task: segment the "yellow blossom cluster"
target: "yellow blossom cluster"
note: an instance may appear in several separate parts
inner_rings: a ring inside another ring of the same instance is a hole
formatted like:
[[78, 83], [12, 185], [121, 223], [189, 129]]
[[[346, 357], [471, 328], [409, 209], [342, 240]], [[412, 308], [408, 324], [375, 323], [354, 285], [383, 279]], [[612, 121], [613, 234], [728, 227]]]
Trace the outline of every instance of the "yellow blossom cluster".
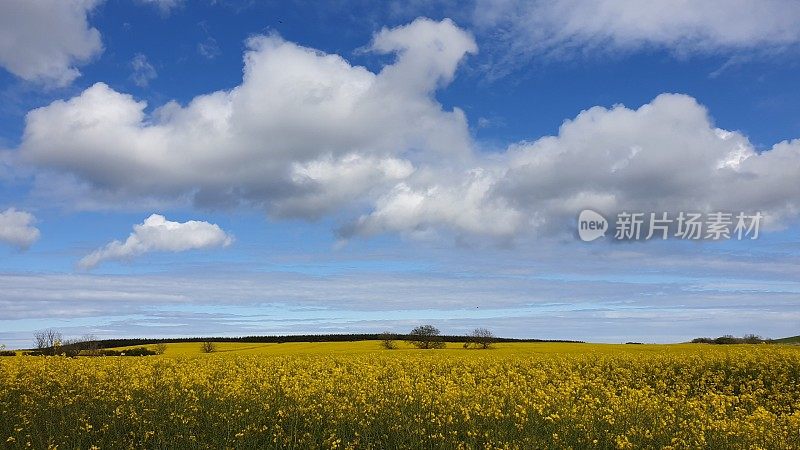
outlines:
[[289, 355], [234, 355], [219, 354], [172, 357], [14, 357], [0, 360], [0, 448], [90, 448], [109, 449], [132, 448], [356, 448], [573, 449], [648, 448], [673, 449], [800, 449], [800, 348], [774, 345], [746, 346], [705, 346], [704, 351], [601, 351], [531, 353], [508, 351], [435, 351], [411, 350]]

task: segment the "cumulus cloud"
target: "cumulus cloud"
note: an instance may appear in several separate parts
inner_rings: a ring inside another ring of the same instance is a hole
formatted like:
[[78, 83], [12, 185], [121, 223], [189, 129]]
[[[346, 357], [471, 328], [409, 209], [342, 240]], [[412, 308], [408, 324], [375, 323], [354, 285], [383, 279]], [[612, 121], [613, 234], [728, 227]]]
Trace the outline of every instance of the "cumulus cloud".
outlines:
[[132, 196], [194, 196], [198, 202], [254, 203], [273, 213], [306, 216], [313, 205], [313, 216], [337, 210], [384, 186], [391, 186], [412, 171], [412, 164], [445, 158], [455, 160], [469, 158], [471, 143], [466, 118], [461, 110], [445, 111], [433, 96], [436, 90], [451, 81], [462, 58], [478, 49], [472, 37], [448, 20], [437, 22], [421, 18], [406, 26], [383, 30], [376, 35], [370, 51], [397, 54], [396, 60], [377, 73], [350, 64], [342, 58], [293, 44], [275, 35], [253, 37], [247, 41], [243, 82], [233, 89], [197, 96], [185, 106], [171, 101], [148, 116], [145, 103], [99, 82], [72, 99], [56, 102], [28, 113], [21, 154], [27, 160], [77, 177], [102, 192], [120, 192]]
[[233, 239], [217, 225], [202, 221], [175, 222], [166, 220], [164, 216], [153, 214], [141, 224], [134, 225], [133, 231], [124, 242], [116, 240], [82, 258], [79, 263], [79, 268], [90, 269], [107, 260], [127, 260], [145, 253], [157, 251], [180, 252], [196, 249], [203, 249], [229, 246]]
[[493, 196], [491, 192], [497, 180], [491, 171], [479, 167], [464, 174], [463, 178], [448, 183], [439, 177], [440, 181], [414, 186], [404, 183], [399, 184], [377, 201], [373, 212], [360, 218], [355, 224], [342, 228], [341, 233], [346, 237], [356, 233], [370, 235], [388, 232], [401, 232], [417, 237], [431, 237], [438, 228], [445, 227], [465, 234], [494, 236], [502, 239], [513, 235], [521, 231], [526, 220], [525, 215], [509, 204], [508, 200], [499, 196]]
[[404, 179], [414, 172], [412, 164], [405, 160], [394, 158], [383, 158], [367, 157], [354, 153], [335, 159], [326, 157], [305, 163], [295, 163], [290, 172], [290, 178], [293, 184], [299, 188], [296, 195], [276, 201], [273, 209], [281, 216], [299, 216], [317, 218], [330, 210], [330, 205], [341, 205], [358, 198], [365, 186], [375, 186]]
[[101, 0], [5, 0], [0, 3], [0, 66], [22, 79], [54, 86], [66, 86], [81, 74], [76, 66], [88, 61], [103, 50], [99, 31], [89, 26], [86, 16]]
[[793, 0], [708, 0], [700, 2], [664, 0], [647, 1], [603, 0], [588, 2], [577, 0], [513, 0], [503, 1], [479, 0], [475, 6], [474, 19], [478, 27], [490, 31], [492, 37], [500, 38], [499, 46], [504, 52], [508, 63], [513, 64], [512, 60], [543, 54], [562, 57], [576, 54], [606, 54], [610, 51], [630, 51], [645, 48], [665, 48], [680, 54], [777, 49], [788, 46], [796, 46], [800, 41], [800, 3]]
[[14, 208], [10, 208], [0, 213], [0, 241], [7, 243], [22, 249], [26, 249], [40, 238], [40, 231], [33, 225], [36, 221], [35, 217], [31, 214], [23, 211], [19, 211]]
[[135, 55], [130, 64], [132, 70], [131, 79], [137, 86], [142, 87], [148, 86], [149, 82], [157, 77], [158, 75], [155, 69], [144, 54], [139, 53]]
[[619, 105], [610, 108], [594, 107], [565, 122], [557, 135], [513, 145], [499, 157], [481, 159], [476, 168], [461, 174], [444, 174], [436, 179], [411, 177], [379, 200], [374, 211], [361, 217], [345, 234], [385, 232], [417, 233], [444, 228], [460, 233], [512, 237], [524, 234], [550, 234], [570, 230], [569, 224], [583, 208], [590, 208], [610, 214], [626, 209], [630, 211], [725, 211], [764, 212], [772, 226], [796, 216], [800, 211], [800, 186], [795, 182], [800, 169], [800, 140], [780, 142], [767, 151], [758, 152], [743, 134], [714, 127], [706, 109], [688, 95], [664, 94], [636, 110]]
[[581, 113], [573, 120], [565, 122], [556, 136], [514, 146], [509, 152], [508, 170], [497, 188], [501, 195], [513, 199], [516, 205], [540, 205], [541, 209], [571, 214], [576, 208], [593, 205], [609, 210], [624, 208], [727, 210], [760, 210], [768, 212], [775, 218], [794, 215], [798, 212], [800, 187], [792, 181], [800, 171], [800, 140], [782, 142], [763, 152], [758, 152], [744, 134], [715, 127], [706, 109], [692, 97], [676, 94], [662, 94], [649, 103], [635, 110], [618, 105], [610, 109], [595, 107]]
[[780, 225], [800, 214], [800, 186], [795, 182], [800, 169], [800, 140], [780, 142], [767, 151], [758, 151], [743, 133], [716, 128], [708, 111], [691, 96], [664, 93], [638, 109], [621, 105], [591, 108], [564, 122], [557, 135], [511, 145], [504, 152], [485, 154], [475, 150], [464, 113], [457, 108], [447, 112], [435, 99], [436, 90], [451, 82], [462, 59], [478, 50], [472, 37], [449, 21], [420, 20], [375, 34], [370, 51], [396, 54], [396, 59], [377, 73], [350, 64], [342, 58], [289, 43], [274, 35], [249, 39], [242, 84], [233, 89], [197, 96], [187, 106], [171, 102], [146, 115], [144, 103], [99, 82], [70, 100], [57, 101], [29, 113], [20, 152], [22, 158], [80, 183], [78, 191], [97, 199], [191, 199], [200, 206], [221, 207], [242, 204], [260, 207], [276, 216], [313, 219], [332, 214], [345, 218], [341, 236], [372, 235], [387, 232], [429, 237], [443, 231], [461, 236], [485, 236], [505, 242], [522, 236], [553, 235], [572, 231], [571, 223], [583, 207], [611, 214], [621, 210], [664, 211], [736, 211], [766, 213], [768, 224]]

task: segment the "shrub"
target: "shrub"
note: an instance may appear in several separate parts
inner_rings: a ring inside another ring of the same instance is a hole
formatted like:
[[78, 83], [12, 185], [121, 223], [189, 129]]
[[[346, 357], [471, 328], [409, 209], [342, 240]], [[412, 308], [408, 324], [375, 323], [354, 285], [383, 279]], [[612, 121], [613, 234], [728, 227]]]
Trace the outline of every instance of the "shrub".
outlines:
[[381, 336], [381, 347], [387, 350], [392, 350], [397, 348], [396, 335], [392, 333], [388, 332], [384, 332]]
[[16, 356], [16, 352], [15, 351], [7, 350], [0, 350], [0, 357], [7, 356]]
[[214, 342], [208, 341], [206, 341], [201, 344], [201, 351], [204, 353], [211, 353], [215, 351], [216, 350], [216, 346]]

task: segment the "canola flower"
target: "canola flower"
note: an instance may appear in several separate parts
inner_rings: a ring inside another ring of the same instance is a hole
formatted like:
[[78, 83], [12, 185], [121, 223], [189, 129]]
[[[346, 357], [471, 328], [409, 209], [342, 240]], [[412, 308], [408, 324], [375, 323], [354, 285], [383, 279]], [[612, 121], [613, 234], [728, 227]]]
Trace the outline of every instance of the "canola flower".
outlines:
[[365, 353], [307, 354], [274, 356], [214, 354], [203, 356], [120, 358], [13, 357], [0, 360], [0, 447], [5, 448], [171, 448], [332, 448], [574, 449], [649, 448], [674, 449], [800, 449], [800, 348], [784, 346], [705, 347], [700, 351], [611, 351], [535, 354], [494, 351], [377, 351]]

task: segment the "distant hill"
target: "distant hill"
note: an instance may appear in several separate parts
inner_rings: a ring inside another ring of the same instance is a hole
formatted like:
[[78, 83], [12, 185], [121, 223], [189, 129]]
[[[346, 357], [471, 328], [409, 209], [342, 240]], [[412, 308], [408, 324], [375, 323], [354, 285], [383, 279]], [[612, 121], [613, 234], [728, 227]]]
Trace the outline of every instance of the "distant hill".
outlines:
[[779, 339], [775, 339], [771, 342], [776, 343], [800, 343], [800, 335], [797, 336], [789, 337]]

